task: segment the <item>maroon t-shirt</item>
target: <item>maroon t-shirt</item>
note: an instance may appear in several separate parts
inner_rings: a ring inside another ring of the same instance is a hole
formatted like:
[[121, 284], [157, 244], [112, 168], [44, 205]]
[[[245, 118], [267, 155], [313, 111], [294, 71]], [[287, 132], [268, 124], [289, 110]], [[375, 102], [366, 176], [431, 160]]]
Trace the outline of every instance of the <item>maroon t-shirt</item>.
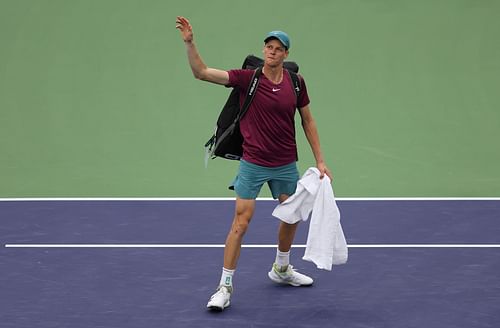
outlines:
[[[242, 158], [248, 162], [267, 167], [276, 167], [292, 163], [298, 159], [295, 135], [295, 124], [294, 119], [296, 107], [302, 108], [310, 103], [304, 79], [299, 75], [302, 90], [297, 100], [290, 76], [284, 71], [282, 82], [278, 84], [274, 84], [262, 74], [260, 78], [259, 86], [247, 112], [240, 122], [240, 129], [244, 138]], [[229, 76], [228, 87], [239, 87], [240, 93], [240, 105], [243, 105], [247, 90], [254, 71], [246, 69], [228, 70]]]

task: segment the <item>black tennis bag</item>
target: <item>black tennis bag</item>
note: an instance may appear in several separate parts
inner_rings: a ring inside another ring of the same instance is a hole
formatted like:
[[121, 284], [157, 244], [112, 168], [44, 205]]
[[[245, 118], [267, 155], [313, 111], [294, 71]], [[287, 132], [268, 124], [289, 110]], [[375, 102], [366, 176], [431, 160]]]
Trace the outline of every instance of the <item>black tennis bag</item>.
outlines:
[[[256, 92], [259, 82], [259, 78], [262, 72], [262, 68], [264, 61], [260, 58], [253, 55], [249, 55], [245, 59], [242, 66], [243, 69], [255, 69], [254, 73], [247, 91], [247, 95], [243, 105], [240, 109], [240, 90], [236, 87], [232, 90], [218, 118], [214, 134], [205, 144], [206, 155], [206, 159], [219, 157], [232, 160], [238, 160], [242, 157], [243, 151], [242, 147], [243, 143], [243, 137], [240, 131], [239, 122], [246, 112]], [[300, 81], [297, 75], [299, 67], [295, 62], [284, 62], [284, 66], [290, 73], [297, 97], [300, 90]]]

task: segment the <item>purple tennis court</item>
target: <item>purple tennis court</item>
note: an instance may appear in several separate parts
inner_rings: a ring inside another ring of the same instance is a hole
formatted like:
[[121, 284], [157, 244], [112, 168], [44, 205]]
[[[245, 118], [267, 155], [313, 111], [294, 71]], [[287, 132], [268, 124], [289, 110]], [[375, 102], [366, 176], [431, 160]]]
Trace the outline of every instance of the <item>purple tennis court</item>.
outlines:
[[330, 271], [317, 270], [313, 264], [301, 260], [309, 223], [303, 223], [298, 232], [291, 260], [295, 267], [313, 277], [316, 283], [310, 288], [277, 287], [266, 276], [274, 257], [278, 220], [270, 216], [276, 202], [260, 200], [245, 241], [235, 278], [235, 291], [230, 308], [221, 313], [208, 312], [205, 306], [218, 281], [222, 264], [223, 243], [232, 218], [233, 200], [132, 200], [0, 201], [0, 269], [0, 312], [2, 327], [321, 327], [498, 327], [500, 321], [500, 199], [481, 200], [338, 200], [342, 216], [342, 223], [349, 246], [349, 262]]

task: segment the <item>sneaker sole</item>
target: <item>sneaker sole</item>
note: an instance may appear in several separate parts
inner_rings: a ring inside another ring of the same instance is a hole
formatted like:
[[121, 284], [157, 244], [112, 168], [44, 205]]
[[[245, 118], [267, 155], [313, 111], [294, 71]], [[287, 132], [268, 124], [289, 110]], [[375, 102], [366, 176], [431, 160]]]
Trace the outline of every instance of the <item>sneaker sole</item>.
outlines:
[[230, 301], [229, 301], [221, 307], [220, 306], [208, 305], [207, 304], [207, 308], [211, 311], [217, 312], [221, 312], [226, 308], [230, 306]]

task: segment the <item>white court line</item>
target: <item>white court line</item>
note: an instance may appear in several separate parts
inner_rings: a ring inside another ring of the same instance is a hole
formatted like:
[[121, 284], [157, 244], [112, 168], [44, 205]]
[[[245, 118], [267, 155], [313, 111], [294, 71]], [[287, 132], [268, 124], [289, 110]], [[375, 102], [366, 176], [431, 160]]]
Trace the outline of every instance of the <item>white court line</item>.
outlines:
[[[94, 198], [90, 197], [59, 197], [53, 198], [46, 197], [48, 198], [0, 198], [0, 202], [18, 202], [41, 201], [234, 201], [235, 197], [98, 197]], [[337, 197], [336, 200], [341, 201], [486, 201], [500, 201], [500, 197]], [[260, 201], [275, 201], [271, 198], [262, 197], [256, 199]]]
[[[5, 248], [223, 248], [225, 244], [5, 244]], [[500, 244], [353, 244], [348, 246], [348, 248], [500, 248]], [[276, 248], [277, 244], [245, 244], [241, 247], [248, 248]], [[307, 245], [293, 245], [292, 248], [305, 248]]]
[[[10, 248], [223, 248], [224, 244], [7, 244], [3, 247]], [[163, 198], [144, 198], [117, 197], [113, 198], [0, 198], [0, 202], [3, 201], [21, 202], [26, 201], [229, 201], [235, 199], [230, 197], [202, 198], [187, 198], [183, 197]], [[500, 197], [388, 197], [377, 197], [373, 198], [359, 197], [357, 198], [336, 198], [340, 201], [457, 201], [500, 201]], [[500, 244], [358, 244], [348, 245], [349, 248], [500, 248]], [[249, 248], [276, 248], [276, 245], [242, 245], [242, 247]], [[271, 198], [258, 198], [257, 200], [269, 201], [274, 200]], [[306, 245], [294, 245], [293, 248], [305, 248]]]

